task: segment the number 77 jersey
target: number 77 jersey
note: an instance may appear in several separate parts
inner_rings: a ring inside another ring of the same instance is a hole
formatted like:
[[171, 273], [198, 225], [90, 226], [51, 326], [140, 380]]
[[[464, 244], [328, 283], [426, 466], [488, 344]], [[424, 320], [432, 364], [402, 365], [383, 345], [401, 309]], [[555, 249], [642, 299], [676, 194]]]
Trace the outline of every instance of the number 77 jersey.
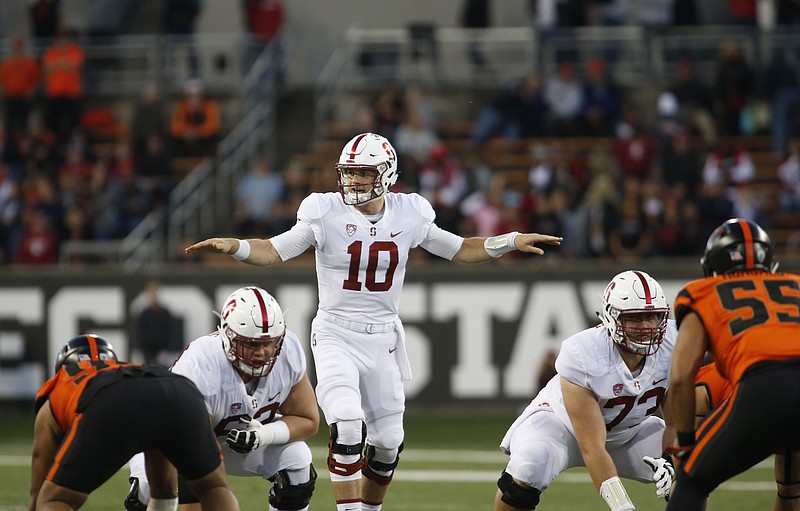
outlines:
[[800, 277], [787, 273], [771, 273], [763, 271], [744, 271], [699, 279], [687, 284], [676, 297], [674, 311], [679, 326], [688, 313], [694, 312], [699, 316], [707, 332], [711, 346], [710, 351], [721, 373], [733, 384], [738, 382], [745, 370], [753, 364], [762, 360], [781, 360], [800, 357]]
[[385, 209], [382, 217], [373, 223], [354, 207], [345, 205], [339, 193], [311, 193], [300, 205], [297, 215], [298, 222], [291, 230], [272, 239], [273, 244], [283, 260], [296, 256], [298, 240], [314, 246], [316, 262], [320, 310], [351, 321], [370, 324], [393, 322], [397, 319], [401, 292], [410, 250], [418, 245], [439, 256], [450, 260], [461, 247], [462, 238], [439, 228], [434, 224], [435, 214], [429, 202], [418, 194], [385, 193]]

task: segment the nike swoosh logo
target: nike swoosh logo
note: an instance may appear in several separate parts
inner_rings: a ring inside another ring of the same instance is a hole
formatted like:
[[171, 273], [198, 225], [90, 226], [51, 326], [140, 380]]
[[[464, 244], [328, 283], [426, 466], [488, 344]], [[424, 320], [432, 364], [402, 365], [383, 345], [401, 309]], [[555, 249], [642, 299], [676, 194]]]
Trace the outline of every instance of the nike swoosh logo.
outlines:
[[397, 348], [393, 348], [389, 349], [389, 352], [390, 354], [394, 352], [394, 350], [395, 352]]
[[279, 396], [280, 392], [277, 393], [273, 396], [269, 398], [269, 401], [273, 401]]
[[667, 379], [668, 378], [661, 378], [663, 379], [655, 380], [653, 381], [653, 385], [656, 385]]
[[400, 232], [392, 233], [389, 235], [393, 238], [397, 236], [398, 235], [404, 231], [398, 231]]

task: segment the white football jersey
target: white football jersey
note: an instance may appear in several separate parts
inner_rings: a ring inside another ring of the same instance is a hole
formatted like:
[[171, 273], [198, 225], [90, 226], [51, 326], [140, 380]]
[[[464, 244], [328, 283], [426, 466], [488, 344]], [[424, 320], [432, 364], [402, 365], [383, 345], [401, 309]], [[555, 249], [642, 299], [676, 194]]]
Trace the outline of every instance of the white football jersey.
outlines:
[[574, 430], [565, 408], [561, 388], [560, 377], [592, 391], [597, 398], [607, 428], [607, 444], [625, 443], [634, 436], [636, 427], [658, 410], [663, 403], [668, 388], [671, 357], [677, 336], [677, 329], [674, 321], [669, 319], [666, 333], [661, 346], [656, 353], [645, 358], [644, 366], [638, 375], [633, 376], [610, 338], [607, 330], [600, 325], [580, 332], [563, 341], [555, 366], [557, 373], [539, 393], [523, 413], [520, 420], [538, 411], [552, 411], [569, 429], [574, 436]]
[[230, 429], [243, 428], [243, 424], [239, 422], [239, 418], [249, 416], [263, 423], [271, 422], [282, 415], [277, 411], [281, 404], [288, 396], [293, 386], [301, 380], [306, 370], [306, 358], [296, 335], [287, 329], [281, 352], [270, 374], [259, 379], [258, 385], [252, 395], [248, 393], [244, 382], [225, 355], [219, 333], [215, 332], [192, 341], [170, 369], [175, 373], [186, 376], [194, 382], [202, 394], [216, 433], [223, 448], [228, 449], [224, 439]]
[[311, 193], [300, 205], [297, 215], [298, 223], [291, 231], [270, 239], [283, 260], [296, 255], [298, 240], [305, 240], [308, 227], [313, 233], [317, 273], [320, 310], [360, 323], [390, 323], [398, 317], [399, 300], [410, 250], [419, 246], [443, 258], [451, 259], [460, 248], [463, 238], [442, 230], [434, 224], [435, 214], [429, 202], [418, 194], [385, 193], [385, 210], [382, 218], [373, 224], [353, 206], [345, 205], [339, 193]]

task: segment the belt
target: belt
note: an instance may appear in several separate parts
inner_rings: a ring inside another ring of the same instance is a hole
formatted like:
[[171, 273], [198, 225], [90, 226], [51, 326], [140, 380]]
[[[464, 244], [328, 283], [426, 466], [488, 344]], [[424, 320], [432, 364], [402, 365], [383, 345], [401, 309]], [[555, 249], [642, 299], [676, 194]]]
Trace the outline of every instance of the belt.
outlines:
[[395, 330], [396, 326], [394, 322], [386, 323], [376, 323], [374, 324], [358, 322], [345, 319], [320, 310], [317, 316], [324, 320], [335, 324], [344, 328], [352, 331], [371, 334], [374, 333], [383, 333], [393, 331]]

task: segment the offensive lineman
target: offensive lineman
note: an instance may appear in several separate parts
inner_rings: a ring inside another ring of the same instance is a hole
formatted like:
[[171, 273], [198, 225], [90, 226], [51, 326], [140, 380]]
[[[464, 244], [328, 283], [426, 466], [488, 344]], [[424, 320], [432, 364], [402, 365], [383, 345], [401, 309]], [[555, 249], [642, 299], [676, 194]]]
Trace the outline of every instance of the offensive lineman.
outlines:
[[501, 449], [510, 456], [509, 463], [499, 479], [494, 511], [531, 510], [537, 507], [541, 494], [561, 472], [576, 466], [585, 466], [601, 496], [612, 511], [631, 511], [635, 508], [620, 480], [620, 476], [642, 482], [655, 482], [657, 498], [668, 498], [674, 472], [671, 461], [664, 451], [665, 422], [652, 414], [663, 404], [669, 384], [670, 358], [677, 334], [674, 321], [668, 320], [669, 306], [659, 283], [643, 271], [629, 270], [616, 275], [602, 293], [602, 311], [598, 313], [602, 324], [579, 332], [564, 341], [555, 363], [557, 372], [512, 425], [501, 442]]
[[485, 262], [514, 250], [540, 255], [544, 253], [535, 243], [560, 244], [562, 237], [514, 232], [488, 238], [463, 238], [437, 227], [431, 204], [418, 194], [390, 193], [398, 177], [396, 151], [383, 136], [363, 132], [344, 146], [337, 165], [339, 193], [311, 193], [299, 206], [295, 227], [270, 239], [210, 238], [186, 248], [187, 255], [201, 251], [219, 252], [253, 265], [269, 266], [298, 256], [311, 246], [315, 248], [319, 301], [319, 309], [311, 328], [311, 343], [317, 375], [317, 397], [330, 431], [328, 467], [338, 511], [380, 511], [402, 449], [404, 397], [402, 381], [412, 378], [404, 342], [404, 331], [397, 312], [410, 249], [420, 246], [439, 257], [463, 263]]
[[[186, 376], [195, 383], [203, 396], [211, 423], [217, 436], [222, 442], [226, 474], [240, 476], [259, 476], [273, 483], [269, 496], [269, 510], [307, 510], [314, 489], [316, 476], [309, 447], [304, 441], [317, 433], [319, 425], [319, 415], [312, 387], [306, 374], [305, 356], [296, 334], [286, 329], [282, 311], [276, 300], [263, 289], [256, 287], [242, 287], [228, 296], [221, 311], [219, 329], [190, 343], [171, 368], [172, 372]], [[124, 503], [127, 511], [145, 511], [150, 493], [143, 465], [143, 457], [140, 453], [131, 460], [131, 490]], [[200, 511], [199, 503], [187, 488], [180, 486], [180, 511]]]

